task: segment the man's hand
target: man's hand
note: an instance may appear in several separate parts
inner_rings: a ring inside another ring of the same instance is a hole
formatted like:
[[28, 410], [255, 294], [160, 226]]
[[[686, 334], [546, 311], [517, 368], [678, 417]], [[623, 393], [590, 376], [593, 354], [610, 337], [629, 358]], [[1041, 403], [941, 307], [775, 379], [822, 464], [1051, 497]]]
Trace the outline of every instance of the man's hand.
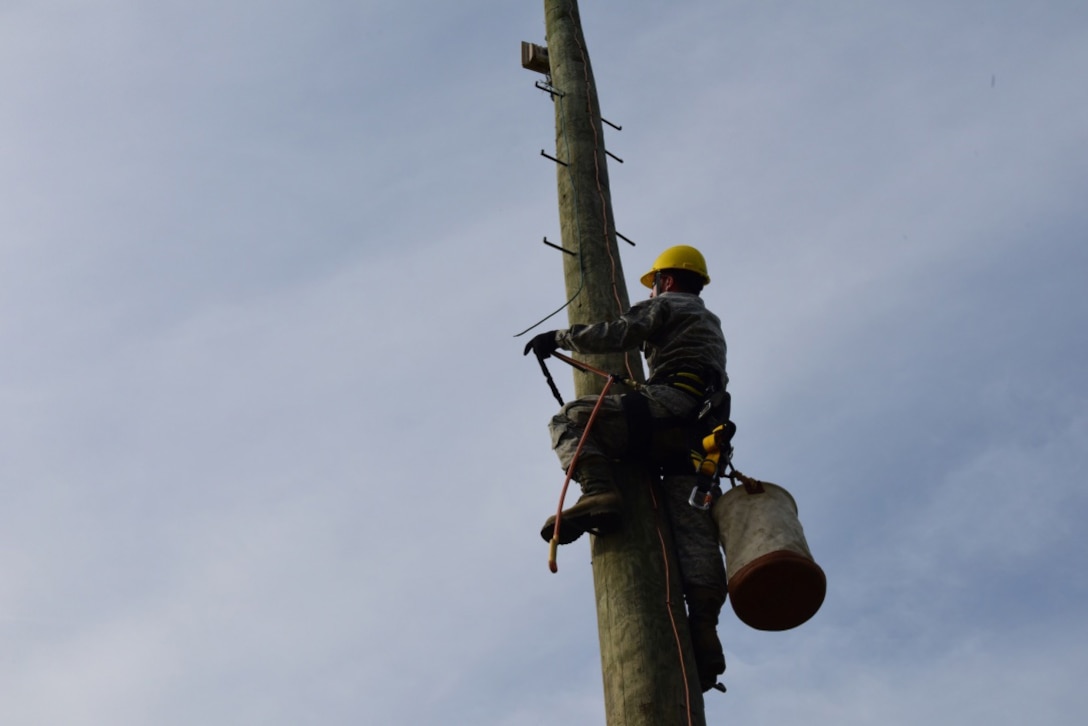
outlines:
[[554, 330], [535, 335], [524, 347], [523, 355], [527, 355], [531, 350], [540, 359], [546, 359], [559, 348], [556, 338], [558, 331]]

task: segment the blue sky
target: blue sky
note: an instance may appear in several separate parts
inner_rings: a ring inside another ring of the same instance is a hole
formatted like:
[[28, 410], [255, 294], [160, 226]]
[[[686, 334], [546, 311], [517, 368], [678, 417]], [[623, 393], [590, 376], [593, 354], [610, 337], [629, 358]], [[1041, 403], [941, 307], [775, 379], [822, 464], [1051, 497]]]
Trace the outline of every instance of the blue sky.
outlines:
[[[539, 242], [559, 239], [554, 168], [538, 151], [554, 147], [552, 104], [518, 62], [520, 41], [544, 42], [543, 3], [284, 2], [57, 2], [0, 5], [0, 494], [0, 721], [6, 724], [478, 724], [603, 723], [604, 713], [588, 544], [564, 547], [554, 576], [538, 533], [563, 484], [544, 427], [556, 404], [515, 334], [564, 302], [559, 254]], [[1086, 361], [1088, 186], [1088, 11], [1080, 3], [632, 2], [582, 0], [582, 17], [605, 116], [624, 128], [607, 132], [613, 200], [629, 291], [663, 246], [687, 242], [703, 249], [714, 277], [704, 296], [726, 325], [739, 469], [787, 487], [797, 499], [811, 548], [830, 579], [826, 605], [812, 621], [789, 633], [758, 633], [724, 613], [728, 694], [708, 697], [707, 722], [802, 724], [1079, 724], [1088, 710], [1085, 596]]]

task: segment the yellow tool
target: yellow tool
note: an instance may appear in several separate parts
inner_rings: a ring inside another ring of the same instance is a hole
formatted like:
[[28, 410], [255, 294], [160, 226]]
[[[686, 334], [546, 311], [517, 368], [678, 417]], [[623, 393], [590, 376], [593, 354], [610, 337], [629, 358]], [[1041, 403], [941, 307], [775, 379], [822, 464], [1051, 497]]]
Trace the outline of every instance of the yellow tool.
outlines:
[[[690, 452], [693, 465], [701, 482], [693, 488], [688, 504], [701, 509], [709, 509], [712, 502], [712, 488], [714, 480], [724, 472], [725, 467], [729, 466], [732, 453], [731, 441], [735, 428], [728, 423], [718, 426], [702, 439], [703, 452], [694, 450]], [[722, 463], [723, 454], [726, 460]]]

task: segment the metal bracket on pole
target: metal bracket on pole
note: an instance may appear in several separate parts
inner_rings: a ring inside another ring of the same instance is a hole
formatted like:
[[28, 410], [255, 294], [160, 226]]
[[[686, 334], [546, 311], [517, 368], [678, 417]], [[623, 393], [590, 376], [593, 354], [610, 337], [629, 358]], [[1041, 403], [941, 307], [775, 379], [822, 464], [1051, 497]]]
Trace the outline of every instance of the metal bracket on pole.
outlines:
[[558, 250], [566, 254], [573, 256], [577, 256], [577, 253], [571, 251], [559, 245], [557, 245], [547, 240], [546, 235], [543, 239], [543, 244]]
[[620, 163], [624, 163], [623, 159], [622, 159], [606, 149], [605, 150], [605, 154], [610, 157], [614, 159]]
[[601, 121], [611, 127], [621, 132], [623, 127], [613, 123], [602, 117], [601, 116]]
[[558, 159], [548, 154], [542, 149], [540, 153], [543, 157], [547, 158], [558, 164], [559, 164], [565, 167], [569, 166], [569, 164]]
[[538, 89], [548, 93], [553, 99], [557, 96], [563, 98], [565, 94], [557, 89], [549, 83], [542, 81], [537, 81], [534, 85]]
[[636, 244], [631, 240], [618, 232], [615, 232], [616, 236], [626, 242], [632, 246], [636, 246]]

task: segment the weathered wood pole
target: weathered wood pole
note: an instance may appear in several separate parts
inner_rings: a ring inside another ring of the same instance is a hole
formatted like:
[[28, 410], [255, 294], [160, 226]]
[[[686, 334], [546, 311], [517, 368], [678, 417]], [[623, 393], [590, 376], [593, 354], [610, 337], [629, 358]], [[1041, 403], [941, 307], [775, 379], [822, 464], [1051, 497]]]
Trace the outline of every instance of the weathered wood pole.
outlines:
[[[703, 701], [690, 646], [684, 603], [665, 515], [654, 506], [664, 502], [656, 490], [656, 480], [644, 466], [626, 463], [615, 468], [624, 503], [624, 528], [616, 534], [591, 540], [607, 726], [656, 726], [680, 724], [705, 725]], [[570, 324], [616, 319], [629, 305], [614, 229], [601, 113], [576, 0], [545, 0], [547, 53], [556, 117], [556, 150], [560, 220], [563, 246], [577, 255], [563, 255]], [[588, 363], [607, 371], [634, 373], [637, 379], [644, 377], [638, 354], [587, 356]], [[580, 396], [600, 393], [604, 382], [595, 375], [575, 371], [575, 392]]]

